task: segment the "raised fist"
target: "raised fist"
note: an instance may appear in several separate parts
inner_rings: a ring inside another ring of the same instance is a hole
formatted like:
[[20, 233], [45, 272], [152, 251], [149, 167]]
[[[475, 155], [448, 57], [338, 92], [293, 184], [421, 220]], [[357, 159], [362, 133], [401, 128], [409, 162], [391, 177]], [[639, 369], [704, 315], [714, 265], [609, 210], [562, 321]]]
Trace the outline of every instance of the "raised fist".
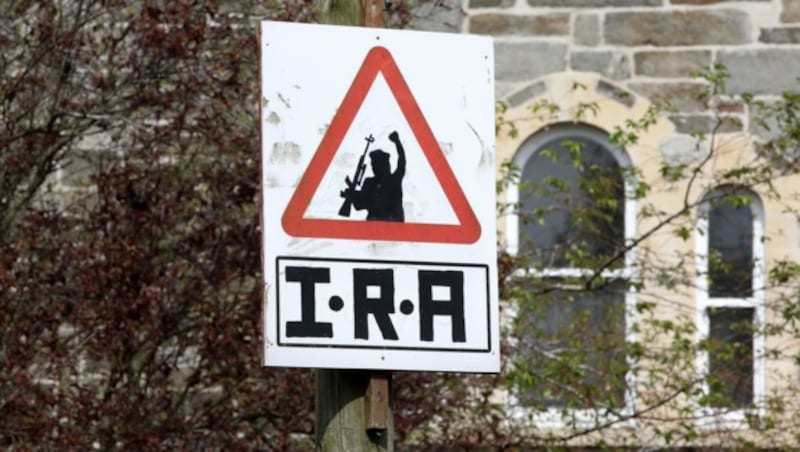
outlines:
[[399, 136], [397, 132], [398, 131], [394, 131], [389, 134], [389, 139], [394, 142], [395, 142], [399, 141]]

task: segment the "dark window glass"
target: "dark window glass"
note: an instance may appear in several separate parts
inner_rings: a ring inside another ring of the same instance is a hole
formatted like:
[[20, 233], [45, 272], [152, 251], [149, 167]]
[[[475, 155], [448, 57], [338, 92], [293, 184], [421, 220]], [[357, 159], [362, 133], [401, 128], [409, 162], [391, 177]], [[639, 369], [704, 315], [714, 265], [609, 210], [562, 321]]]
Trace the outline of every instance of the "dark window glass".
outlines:
[[725, 198], [712, 201], [709, 210], [709, 296], [714, 297], [748, 297], [752, 295], [753, 257], [753, 220], [752, 211], [748, 205], [735, 204], [733, 198]]
[[[625, 354], [625, 294], [627, 283], [622, 280], [617, 280], [597, 289], [585, 292], [582, 287], [577, 287], [575, 292], [566, 289], [551, 291], [535, 297], [521, 307], [518, 324], [523, 354], [520, 366], [526, 377], [520, 388], [520, 402], [537, 408], [554, 407], [585, 408], [612, 407], [624, 407], [626, 363]], [[555, 281], [549, 280], [543, 284], [556, 285]]]
[[620, 167], [601, 135], [593, 133], [559, 133], [543, 141], [534, 154], [527, 160], [522, 169], [520, 189], [520, 251], [532, 259], [532, 264], [547, 267], [586, 267], [593, 265], [585, 259], [600, 259], [617, 253], [624, 245], [624, 185]]
[[753, 404], [753, 320], [754, 310], [750, 308], [708, 308], [709, 324], [709, 370], [708, 381], [710, 389], [710, 405], [715, 407], [736, 408], [743, 408]]

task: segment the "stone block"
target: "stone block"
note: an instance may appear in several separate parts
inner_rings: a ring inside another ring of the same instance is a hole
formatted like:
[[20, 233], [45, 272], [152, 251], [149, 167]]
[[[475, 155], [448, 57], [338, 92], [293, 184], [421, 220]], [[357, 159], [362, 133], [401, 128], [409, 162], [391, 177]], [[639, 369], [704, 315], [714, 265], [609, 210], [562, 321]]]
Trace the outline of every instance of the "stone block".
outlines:
[[680, 133], [687, 134], [701, 133], [705, 134], [718, 133], [726, 133], [741, 132], [743, 129], [742, 121], [736, 117], [728, 116], [717, 118], [710, 115], [672, 115], [668, 118], [676, 127], [676, 131]]
[[780, 18], [782, 22], [790, 23], [795, 22], [800, 22], [800, 0], [783, 0], [783, 7], [782, 12]]
[[630, 78], [631, 73], [629, 60], [625, 53], [605, 51], [576, 51], [571, 54], [570, 63], [572, 70], [579, 71], [595, 72], [611, 79], [618, 80]]
[[519, 85], [516, 83], [510, 83], [506, 82], [496, 81], [494, 85], [495, 89], [495, 99], [500, 99], [504, 97], [510, 93], [516, 90]]
[[686, 82], [677, 82], [675, 83], [633, 83], [629, 85], [629, 88], [645, 97], [652, 102], [673, 108], [679, 112], [699, 112], [706, 109], [705, 102], [699, 97], [706, 91], [707, 85], [702, 83]]
[[567, 35], [569, 31], [569, 15], [562, 13], [536, 16], [496, 14], [482, 14], [471, 17], [469, 21], [470, 33], [496, 35], [494, 36], [507, 35], [529, 36]]
[[721, 113], [744, 113], [744, 103], [740, 100], [735, 98], [727, 97], [722, 97], [718, 96], [711, 99], [709, 106], [715, 111]]
[[674, 4], [704, 5], [721, 3], [732, 2], [769, 2], [773, 0], [672, 0], [671, 3]]
[[676, 135], [663, 142], [660, 146], [660, 151], [665, 164], [671, 166], [684, 165], [688, 165], [699, 162], [706, 158], [710, 152], [710, 143], [706, 140], [700, 141], [694, 137], [685, 135]]
[[597, 91], [604, 96], [622, 104], [631, 108], [635, 103], [636, 99], [633, 94], [604, 80], [600, 80], [597, 85]]
[[471, 8], [489, 8], [496, 7], [507, 8], [513, 6], [516, 0], [469, 0], [468, 5]]
[[77, 151], [69, 154], [64, 160], [61, 167], [61, 176], [60, 183], [66, 186], [77, 187], [85, 187], [88, 183], [91, 176], [95, 174], [99, 166], [97, 160], [102, 157], [102, 152], [93, 152], [89, 151], [85, 152]]
[[663, 6], [665, 0], [527, 0], [528, 5], [534, 7], [617, 7], [640, 6]]
[[760, 34], [759, 41], [764, 43], [785, 44], [795, 44], [800, 43], [800, 27], [787, 27], [783, 28], [770, 28], [762, 29]]
[[507, 97], [507, 104], [511, 107], [516, 107], [524, 103], [533, 99], [546, 91], [546, 83], [540, 80], [530, 84], [516, 91]]
[[749, 132], [757, 136], [760, 141], [765, 142], [771, 141], [777, 139], [781, 136], [781, 127], [779, 122], [772, 112], [778, 105], [773, 101], [767, 100], [763, 102], [764, 109], [753, 106], [750, 107], [748, 112], [749, 126]]
[[600, 25], [599, 16], [595, 14], [579, 14], [576, 18], [575, 23], [574, 40], [575, 44], [587, 46], [595, 46], [599, 44], [601, 36], [600, 31]]
[[717, 63], [724, 65], [731, 74], [726, 84], [729, 93], [779, 94], [785, 91], [795, 91], [800, 90], [800, 83], [798, 79], [800, 75], [800, 48], [769, 48], [765, 49], [733, 50], [719, 50], [717, 57]]
[[634, 53], [635, 72], [639, 75], [658, 77], [687, 77], [694, 71], [708, 67], [711, 63], [711, 51], [646, 51]]
[[465, 14], [463, 13], [460, 0], [439, 0], [435, 2], [424, 2], [413, 8], [411, 12], [413, 18], [408, 27], [409, 29], [430, 31], [449, 32], [461, 33]]
[[503, 82], [531, 80], [550, 73], [563, 71], [565, 67], [565, 60], [567, 49], [566, 44], [550, 42], [495, 42], [495, 72], [497, 80]]
[[751, 42], [751, 18], [742, 10], [719, 10], [659, 11], [646, 11], [607, 13], [605, 21], [604, 31], [606, 43], [630, 46], [677, 46], [743, 44]]

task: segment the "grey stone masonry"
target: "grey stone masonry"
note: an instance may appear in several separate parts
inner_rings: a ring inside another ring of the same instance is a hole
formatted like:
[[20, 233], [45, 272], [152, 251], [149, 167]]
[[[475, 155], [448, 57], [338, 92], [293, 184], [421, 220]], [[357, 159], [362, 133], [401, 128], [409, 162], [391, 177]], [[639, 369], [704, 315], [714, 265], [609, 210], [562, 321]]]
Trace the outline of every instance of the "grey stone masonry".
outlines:
[[438, 0], [435, 2], [422, 3], [413, 8], [410, 15], [414, 18], [409, 25], [410, 30], [411, 29], [446, 32], [459, 32], [462, 28], [462, 24], [464, 21], [464, 15], [461, 10], [461, 0]]
[[671, 3], [674, 4], [700, 5], [705, 5], [722, 3], [729, 2], [769, 2], [773, 0], [672, 0]]
[[[752, 130], [751, 106], [746, 105], [736, 94], [751, 93], [760, 101], [769, 101], [785, 91], [800, 92], [800, 0], [441, 0], [458, 3], [464, 9], [462, 30], [494, 36], [496, 91], [497, 96], [515, 107], [521, 107], [541, 96], [555, 93], [559, 84], [552, 85], [546, 76], [558, 74], [583, 80], [596, 80], [597, 94], [633, 108], [641, 100], [673, 107], [661, 116], [672, 123], [676, 134], [699, 132], [740, 133]], [[696, 72], [706, 70], [717, 64], [724, 66], [731, 76], [726, 81], [726, 95], [698, 99], [709, 87], [707, 82], [692, 75]], [[723, 118], [716, 130], [717, 117]]]
[[516, 0], [469, 0], [469, 7], [472, 8], [502, 7], [505, 8], [513, 6]]
[[663, 6], [665, 0], [527, 0], [528, 5], [535, 7], [617, 7], [640, 6]]
[[719, 50], [717, 57], [717, 62], [725, 66], [731, 75], [726, 85], [730, 93], [776, 94], [786, 91], [795, 91], [800, 90], [800, 83], [798, 79], [800, 75], [800, 48], [795, 47], [791, 48], [749, 49], [737, 50]]
[[699, 51], [645, 51], [634, 53], [635, 71], [637, 75], [641, 75], [655, 77], [686, 77], [694, 71], [704, 68], [709, 67], [711, 63], [711, 52], [706, 50]]
[[605, 24], [605, 39], [607, 43], [630, 46], [683, 46], [725, 44], [744, 44], [751, 41], [751, 18], [743, 11], [722, 9], [724, 10], [655, 11], [607, 13]]
[[796, 44], [800, 43], [800, 27], [787, 27], [783, 28], [772, 28], [762, 29], [760, 34], [759, 41], [766, 43], [789, 44]]
[[745, 106], [742, 100], [728, 97], [724, 98], [716, 97], [710, 101], [710, 105], [712, 106], [714, 111], [721, 114], [730, 113], [745, 113]]
[[495, 52], [496, 80], [501, 81], [522, 81], [531, 79], [555, 72], [561, 72], [565, 70], [565, 59], [567, 52], [567, 45], [562, 43], [542, 42], [495, 42]]
[[62, 165], [62, 170], [61, 183], [67, 186], [82, 187], [88, 183], [90, 176], [96, 173], [99, 166], [95, 161], [101, 157], [101, 152], [96, 151], [97, 155], [93, 160], [91, 152], [76, 152], [71, 154]]
[[623, 53], [619, 52], [601, 51], [576, 51], [571, 54], [570, 63], [571, 68], [576, 71], [586, 71], [598, 73], [615, 80], [627, 79], [631, 77], [630, 63], [627, 56]]
[[600, 22], [598, 14], [581, 14], [576, 16], [575, 23], [574, 40], [576, 44], [587, 46], [597, 46], [600, 42]]
[[516, 107], [526, 102], [527, 102], [546, 91], [546, 85], [544, 81], [540, 80], [530, 84], [508, 96], [507, 101], [508, 105], [512, 107]]
[[569, 15], [561, 13], [538, 16], [523, 16], [500, 14], [484, 14], [473, 16], [470, 21], [470, 32], [479, 34], [500, 35], [519, 35], [523, 36], [536, 35], [567, 35], [569, 31]]
[[749, 122], [749, 132], [758, 136], [760, 140], [766, 141], [770, 141], [779, 137], [781, 128], [777, 119], [773, 116], [765, 112], [777, 107], [774, 101], [767, 101], [763, 104], [766, 111], [759, 108], [750, 108], [748, 112]]
[[706, 134], [713, 133], [729, 133], [743, 131], [743, 126], [742, 121], [736, 117], [727, 116], [718, 118], [708, 115], [672, 115], [668, 117], [676, 127], [676, 132], [687, 134], [701, 133]]
[[689, 164], [700, 161], [709, 155], [710, 149], [708, 141], [701, 141], [692, 136], [679, 134], [671, 137], [665, 141], [660, 145], [660, 149], [664, 163], [671, 166], [684, 164]]
[[597, 85], [597, 91], [607, 97], [626, 106], [631, 107], [635, 104], [636, 99], [634, 95], [631, 93], [604, 80], [600, 80]]
[[783, 8], [782, 13], [780, 17], [781, 21], [789, 23], [794, 22], [800, 22], [800, 0], [783, 0]]
[[699, 112], [706, 109], [705, 103], [697, 98], [701, 93], [705, 92], [707, 88], [705, 84], [692, 82], [654, 83], [643, 83], [639, 82], [629, 84], [629, 88], [654, 102], [670, 106], [680, 112]]

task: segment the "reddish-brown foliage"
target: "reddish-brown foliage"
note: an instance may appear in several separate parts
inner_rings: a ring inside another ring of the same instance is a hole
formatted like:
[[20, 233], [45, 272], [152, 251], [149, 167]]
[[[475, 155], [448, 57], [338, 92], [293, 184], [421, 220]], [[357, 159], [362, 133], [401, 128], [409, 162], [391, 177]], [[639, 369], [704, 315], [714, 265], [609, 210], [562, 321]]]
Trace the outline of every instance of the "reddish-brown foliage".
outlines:
[[[210, 3], [91, 1], [66, 2], [5, 1], [0, 10], [0, 126], [0, 446], [85, 450], [95, 447], [131, 449], [286, 449], [292, 434], [313, 432], [313, 374], [307, 370], [262, 368], [260, 330], [261, 302], [258, 203], [259, 164], [256, 17], [307, 20], [314, 16], [310, 1], [279, 2], [278, 11], [245, 2]], [[398, 378], [398, 437], [462, 400], [457, 389], [446, 394], [436, 388], [452, 385], [454, 377], [407, 373]]]

